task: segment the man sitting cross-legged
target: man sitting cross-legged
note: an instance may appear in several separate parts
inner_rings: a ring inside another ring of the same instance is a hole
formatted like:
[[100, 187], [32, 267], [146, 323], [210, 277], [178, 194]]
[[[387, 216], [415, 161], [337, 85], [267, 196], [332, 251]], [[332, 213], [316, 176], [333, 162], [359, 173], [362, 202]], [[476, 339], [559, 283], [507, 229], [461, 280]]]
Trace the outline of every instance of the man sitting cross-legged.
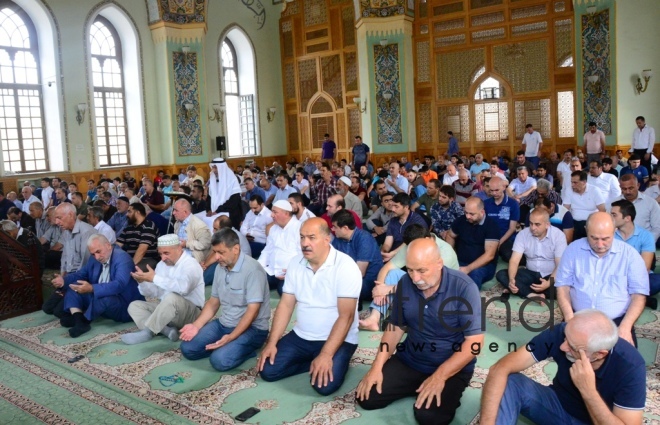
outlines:
[[[450, 424], [460, 403], [461, 395], [470, 382], [476, 362], [475, 349], [483, 345], [484, 335], [480, 328], [481, 304], [477, 287], [466, 274], [445, 268], [436, 243], [432, 239], [424, 238], [412, 242], [408, 248], [406, 263], [408, 274], [403, 276], [398, 286], [392, 309], [391, 322], [382, 337], [379, 350], [371, 368], [357, 387], [356, 399], [361, 407], [368, 410], [384, 408], [396, 400], [406, 397], [416, 397], [413, 410], [417, 422], [423, 424]], [[400, 342], [407, 331], [406, 341]]]
[[[512, 255], [507, 269], [499, 270], [496, 275], [497, 281], [505, 287], [503, 296], [507, 298], [509, 293], [514, 293], [522, 297], [539, 297], [555, 299], [553, 282], [556, 270], [567, 244], [565, 236], [562, 231], [551, 225], [548, 212], [543, 209], [539, 208], [532, 211], [529, 218], [529, 227], [522, 230], [517, 236], [513, 246]], [[518, 268], [524, 255], [526, 262], [526, 268]]]
[[[330, 230], [322, 218], [311, 218], [302, 225], [300, 232], [301, 255], [294, 257], [289, 264], [281, 298], [276, 311], [269, 338], [259, 360], [260, 376], [266, 381], [276, 381], [296, 374], [307, 373], [311, 374], [311, 385], [319, 394], [328, 395], [338, 390], [343, 383], [350, 359], [357, 348], [358, 340], [358, 326], [357, 303], [362, 284], [362, 277], [359, 267], [350, 257], [336, 250], [330, 243], [331, 235]], [[292, 331], [282, 337], [296, 305], [298, 303], [297, 320]]]
[[[555, 326], [535, 336], [529, 344], [506, 356], [491, 367], [483, 390], [481, 404], [481, 425], [516, 424], [519, 413], [537, 424], [641, 424], [646, 400], [646, 370], [644, 360], [639, 352], [630, 344], [618, 335], [617, 326], [604, 314], [598, 310], [588, 309], [576, 313], [567, 322]], [[557, 365], [557, 372], [550, 386], [543, 385], [520, 373], [550, 356]]]
[[104, 235], [94, 234], [86, 241], [91, 256], [84, 266], [79, 270], [64, 277], [58, 276], [52, 281], [56, 288], [67, 288], [64, 296], [63, 305], [64, 310], [60, 322], [62, 326], [71, 328], [68, 333], [75, 338], [91, 330], [90, 322], [99, 317], [104, 317], [120, 322], [130, 322], [131, 318], [127, 310], [129, 305], [132, 301], [144, 299], [138, 290], [137, 284], [131, 276], [131, 272], [135, 266], [131, 257], [120, 248], [112, 246]]
[[[231, 228], [222, 228], [212, 236], [212, 249], [220, 267], [216, 267], [211, 296], [197, 319], [181, 329], [181, 349], [183, 357], [193, 360], [209, 357], [211, 364], [216, 370], [225, 371], [238, 366], [247, 359], [256, 355], [255, 351], [262, 346], [267, 337], [270, 315], [270, 297], [266, 273], [258, 261], [241, 252], [239, 238]], [[216, 321], [215, 316], [220, 307], [220, 316]]]
[[179, 338], [178, 329], [195, 320], [200, 315], [200, 310], [204, 303], [204, 291], [203, 272], [201, 267], [194, 258], [184, 251], [176, 234], [168, 234], [158, 238], [158, 250], [161, 260], [157, 265], [155, 271], [147, 264], [147, 271], [143, 271], [137, 266], [131, 276], [139, 283], [140, 293], [149, 298], [158, 298], [160, 302], [135, 301], [131, 303], [128, 309], [130, 315], [140, 331], [122, 335], [121, 339], [125, 343], [131, 345], [145, 342], [152, 339], [155, 334], [162, 334], [175, 342]]

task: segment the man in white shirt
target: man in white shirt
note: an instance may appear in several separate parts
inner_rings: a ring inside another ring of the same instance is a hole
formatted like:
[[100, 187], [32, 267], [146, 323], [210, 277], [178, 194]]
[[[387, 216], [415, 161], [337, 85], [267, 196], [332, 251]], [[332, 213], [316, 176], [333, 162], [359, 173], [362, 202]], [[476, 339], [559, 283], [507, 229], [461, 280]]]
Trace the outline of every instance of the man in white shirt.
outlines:
[[51, 179], [47, 177], [41, 178], [41, 189], [42, 187], [41, 196], [41, 200], [45, 211], [51, 205], [52, 199], [52, 195], [54, 191], [53, 187], [51, 187]]
[[527, 161], [531, 162], [534, 166], [534, 168], [538, 167], [539, 163], [539, 159], [538, 154], [540, 151], [543, 143], [542, 138], [539, 132], [533, 130], [533, 124], [526, 124], [526, 132], [522, 140], [522, 144], [525, 148], [525, 157]]
[[400, 174], [400, 166], [398, 162], [392, 162], [389, 169], [390, 173], [390, 177], [384, 180], [388, 191], [394, 194], [399, 193], [408, 193], [409, 183], [407, 179]]
[[274, 224], [269, 231], [265, 247], [262, 251], [258, 260], [268, 275], [268, 281], [270, 289], [276, 289], [281, 296], [288, 264], [292, 258], [301, 253], [300, 240], [300, 223], [297, 218], [293, 215], [293, 210], [287, 199], [274, 202], [271, 214]]
[[108, 240], [110, 244], [114, 244], [116, 240], [116, 235], [114, 231], [103, 219], [104, 215], [104, 210], [100, 207], [89, 207], [86, 219], [89, 224], [92, 225], [97, 232], [105, 236]]
[[273, 221], [270, 210], [265, 206], [263, 198], [259, 195], [253, 195], [249, 203], [250, 211], [248, 212], [241, 225], [240, 232], [245, 235], [249, 242], [253, 258], [258, 258], [265, 246], [267, 238], [266, 233], [266, 227]]
[[561, 195], [564, 196], [563, 188], [566, 184], [570, 187], [571, 161], [574, 155], [573, 149], [569, 149], [565, 150], [563, 155], [563, 159], [557, 166], [557, 171], [556, 176], [554, 176], [556, 183], [555, 187], [561, 188]]
[[148, 266], [146, 272], [136, 267], [135, 272], [130, 273], [138, 283], [138, 288], [141, 294], [147, 298], [158, 298], [161, 302], [149, 301], [133, 301], [128, 307], [128, 313], [135, 322], [139, 331], [122, 335], [121, 340], [128, 345], [141, 343], [151, 340], [155, 334], [163, 334], [175, 343], [179, 338], [178, 329], [196, 320], [200, 313], [205, 300], [203, 271], [198, 262], [184, 251], [176, 234], [168, 234], [158, 238], [158, 250], [161, 260], [157, 265], [155, 271]]
[[[322, 395], [329, 395], [338, 390], [344, 381], [350, 360], [358, 345], [358, 326], [357, 301], [360, 294], [362, 279], [359, 267], [349, 256], [336, 250], [330, 245], [331, 234], [326, 222], [320, 218], [312, 218], [302, 225], [299, 237], [302, 254], [294, 257], [290, 263], [281, 299], [276, 311], [270, 334], [258, 363], [261, 376], [265, 381], [275, 381], [294, 375], [308, 372], [311, 376], [311, 384], [315, 391]], [[282, 337], [297, 304], [297, 323], [291, 332]]]
[[517, 177], [513, 180], [511, 182], [507, 188], [506, 192], [509, 197], [519, 202], [524, 197], [530, 194], [535, 190], [537, 185], [535, 179], [528, 176], [528, 171], [526, 166], [519, 166], [517, 169]]
[[443, 177], [443, 185], [453, 185], [453, 183], [459, 179], [458, 171], [455, 165], [451, 163], [447, 165], [447, 171], [445, 175]]
[[651, 157], [655, 141], [655, 132], [653, 128], [647, 125], [643, 116], [638, 116], [636, 119], [637, 128], [633, 131], [632, 142], [629, 152], [637, 154], [642, 160], [642, 165], [646, 167], [650, 176], [652, 173]]
[[599, 160], [594, 160], [589, 163], [589, 169], [588, 184], [598, 188], [603, 192], [606, 197], [606, 204], [609, 205], [621, 196], [621, 191], [618, 179], [612, 174], [603, 172], [603, 163]]
[[30, 212], [29, 206], [32, 202], [39, 201], [37, 197], [33, 195], [32, 188], [29, 186], [25, 186], [21, 189], [21, 193], [22, 195], [24, 200], [22, 206], [22, 211], [25, 213], [29, 214]]
[[294, 214], [301, 224], [311, 218], [316, 217], [309, 209], [305, 208], [302, 195], [299, 193], [293, 193], [289, 195], [288, 200], [291, 205]]
[[574, 221], [574, 240], [587, 236], [585, 228], [586, 222], [591, 213], [598, 212], [606, 212], [605, 204], [606, 200], [605, 195], [602, 191], [588, 184], [586, 171], [574, 171], [571, 176], [571, 182], [572, 192], [568, 198], [563, 198], [564, 205], [572, 214]]
[[359, 217], [363, 217], [363, 212], [362, 203], [358, 197], [350, 191], [351, 183], [351, 179], [343, 175], [336, 183], [336, 187], [337, 193], [343, 197], [347, 209], [352, 211], [356, 213]]

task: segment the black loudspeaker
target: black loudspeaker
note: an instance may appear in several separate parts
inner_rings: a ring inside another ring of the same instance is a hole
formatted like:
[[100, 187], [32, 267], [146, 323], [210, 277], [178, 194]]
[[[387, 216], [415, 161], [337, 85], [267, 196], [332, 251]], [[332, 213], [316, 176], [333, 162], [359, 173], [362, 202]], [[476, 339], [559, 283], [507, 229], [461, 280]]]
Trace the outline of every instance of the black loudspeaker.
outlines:
[[216, 139], [216, 149], [220, 151], [224, 151], [227, 149], [226, 146], [226, 137], [224, 136], [217, 136]]

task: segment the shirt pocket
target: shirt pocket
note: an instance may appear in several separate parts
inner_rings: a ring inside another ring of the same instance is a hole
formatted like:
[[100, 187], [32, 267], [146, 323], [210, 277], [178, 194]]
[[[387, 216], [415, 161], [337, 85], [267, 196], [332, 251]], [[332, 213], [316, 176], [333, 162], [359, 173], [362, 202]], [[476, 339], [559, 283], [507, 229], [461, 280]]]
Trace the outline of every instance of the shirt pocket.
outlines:
[[228, 302], [232, 305], [239, 306], [245, 304], [245, 291], [243, 287], [237, 288], [232, 288], [230, 285], [227, 289], [227, 294]]

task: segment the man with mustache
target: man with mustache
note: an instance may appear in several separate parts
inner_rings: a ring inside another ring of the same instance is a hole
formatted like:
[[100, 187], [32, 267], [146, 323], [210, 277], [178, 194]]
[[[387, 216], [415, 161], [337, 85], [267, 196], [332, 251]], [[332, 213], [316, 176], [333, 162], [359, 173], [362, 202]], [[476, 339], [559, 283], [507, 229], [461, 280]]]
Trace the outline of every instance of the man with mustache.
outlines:
[[[481, 403], [481, 425], [516, 423], [519, 413], [538, 424], [559, 424], [612, 423], [641, 424], [646, 400], [646, 371], [644, 359], [634, 347], [618, 335], [617, 326], [601, 311], [590, 309], [577, 312], [567, 322], [551, 328], [535, 336], [529, 344], [506, 356], [491, 367], [483, 389]], [[551, 357], [557, 365], [557, 372], [550, 387], [543, 385], [520, 373], [537, 363]]]
[[[302, 255], [295, 256], [289, 263], [282, 295], [275, 314], [270, 334], [259, 360], [259, 372], [265, 381], [276, 381], [296, 374], [307, 373], [311, 374], [311, 384], [315, 391], [322, 395], [332, 394], [340, 388], [348, 369], [350, 359], [357, 348], [358, 340], [358, 325], [357, 304], [362, 285], [362, 273], [354, 260], [332, 247], [330, 229], [321, 217], [308, 219], [302, 226], [299, 233]], [[298, 304], [296, 323], [292, 331], [283, 336], [296, 306]]]
[[[476, 350], [483, 344], [484, 336], [480, 328], [481, 306], [478, 288], [468, 276], [461, 272], [445, 268], [437, 245], [432, 239], [422, 238], [410, 242], [406, 259], [407, 275], [403, 276], [398, 284], [389, 325], [382, 337], [379, 350], [371, 368], [358, 385], [356, 397], [358, 404], [366, 410], [381, 409], [401, 398], [416, 396], [413, 412], [417, 422], [423, 424], [450, 424], [459, 405], [462, 393], [469, 384], [476, 362]], [[404, 342], [400, 342], [406, 332], [407, 336]]]

